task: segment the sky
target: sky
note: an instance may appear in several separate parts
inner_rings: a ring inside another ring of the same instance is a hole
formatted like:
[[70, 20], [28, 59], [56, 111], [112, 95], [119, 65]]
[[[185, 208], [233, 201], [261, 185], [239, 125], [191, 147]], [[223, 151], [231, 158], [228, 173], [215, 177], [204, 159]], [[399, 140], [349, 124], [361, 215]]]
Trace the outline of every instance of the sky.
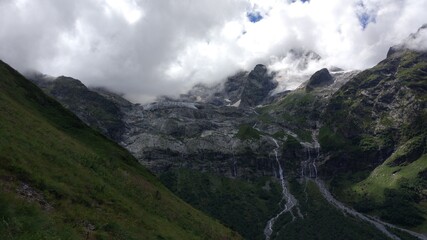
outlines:
[[[131, 101], [145, 103], [160, 95], [176, 95], [185, 92], [196, 83], [214, 84], [241, 70], [252, 70], [257, 63], [265, 64], [272, 70], [281, 72], [280, 83], [282, 89], [294, 89], [304, 80], [298, 76], [311, 74], [323, 67], [336, 66], [347, 70], [368, 68], [385, 58], [388, 48], [401, 42], [427, 21], [427, 0], [269, 0], [46, 0], [0, 0], [0, 59], [22, 72], [34, 70], [53, 76], [67, 75], [78, 79], [88, 86], [101, 86], [123, 94]], [[291, 49], [302, 51], [315, 51], [323, 60], [310, 62], [304, 69], [298, 69], [295, 57], [288, 53]], [[427, 46], [425, 39], [411, 43], [416, 48]]]

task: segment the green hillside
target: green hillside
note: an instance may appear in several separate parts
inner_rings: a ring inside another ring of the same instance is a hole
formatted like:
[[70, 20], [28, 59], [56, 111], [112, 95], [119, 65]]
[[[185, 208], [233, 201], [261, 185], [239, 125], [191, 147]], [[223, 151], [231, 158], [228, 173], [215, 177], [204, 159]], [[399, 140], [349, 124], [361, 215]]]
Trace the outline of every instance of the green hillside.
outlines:
[[85, 125], [70, 112], [49, 97], [5, 63], [0, 62], [0, 236], [4, 239], [240, 239], [240, 236], [190, 206], [175, 196], [162, 185], [125, 150]]
[[426, 93], [427, 69], [427, 53], [407, 50], [402, 50], [391, 55], [373, 68], [363, 71], [341, 88], [333, 97], [323, 117], [325, 123], [320, 132], [319, 138], [323, 149], [329, 156], [329, 160], [326, 164], [325, 168], [329, 176], [335, 175], [331, 183], [333, 189], [340, 198], [353, 205], [357, 210], [380, 216], [383, 220], [422, 232], [427, 232], [427, 123]]

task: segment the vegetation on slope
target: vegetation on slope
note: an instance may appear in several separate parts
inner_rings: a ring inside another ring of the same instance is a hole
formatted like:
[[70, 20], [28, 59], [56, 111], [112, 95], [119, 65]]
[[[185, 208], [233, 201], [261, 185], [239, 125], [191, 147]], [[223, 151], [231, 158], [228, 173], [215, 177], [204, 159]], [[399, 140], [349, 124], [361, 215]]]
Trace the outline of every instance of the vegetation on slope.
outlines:
[[236, 135], [236, 137], [242, 140], [252, 139], [257, 140], [261, 139], [260, 138], [260, 132], [249, 125], [245, 124], [243, 124], [239, 126], [239, 129]]
[[285, 214], [278, 220], [275, 226], [273, 239], [305, 239], [303, 240], [315, 239], [388, 239], [384, 235], [372, 226], [357, 219], [348, 217], [328, 203], [321, 194], [315, 183], [311, 181], [300, 183], [293, 181], [291, 184], [291, 189], [295, 197], [298, 199], [300, 211], [303, 218], [298, 217], [298, 213], [294, 210], [295, 219], [293, 222], [291, 214]]
[[280, 194], [281, 190], [279, 185], [268, 177], [260, 178], [251, 182], [243, 180], [221, 177], [213, 174], [196, 172], [193, 170], [179, 169], [162, 174], [161, 179], [164, 184], [180, 197], [195, 207], [202, 210], [212, 216], [222, 221], [225, 225], [238, 232], [247, 239], [264, 239], [263, 230], [269, 218], [275, 214], [278, 210], [278, 203], [281, 197]]
[[323, 115], [324, 125], [320, 131], [319, 139], [323, 150], [330, 158], [326, 163], [324, 175], [329, 176], [334, 176], [331, 185], [336, 194], [359, 210], [378, 215], [384, 220], [423, 232], [427, 232], [427, 185], [425, 173], [427, 169], [427, 161], [426, 157], [427, 149], [427, 110], [426, 105], [427, 53], [405, 50], [387, 58], [376, 66], [359, 74], [340, 89], [332, 98], [327, 110]]
[[0, 236], [4, 239], [233, 239], [241, 237], [190, 206], [175, 196], [155, 179], [153, 175], [148, 172], [125, 150], [85, 125], [76, 117], [58, 103], [46, 96], [34, 85], [26, 80], [17, 72], [0, 61], [0, 224]]
[[277, 124], [282, 125], [296, 133], [301, 140], [307, 142], [311, 142], [313, 141], [310, 130], [316, 123], [312, 121], [319, 118], [323, 98], [313, 93], [307, 93], [301, 89], [298, 89], [286, 95], [279, 101], [271, 104], [259, 109], [261, 113], [258, 117], [260, 121], [266, 124], [276, 123]]

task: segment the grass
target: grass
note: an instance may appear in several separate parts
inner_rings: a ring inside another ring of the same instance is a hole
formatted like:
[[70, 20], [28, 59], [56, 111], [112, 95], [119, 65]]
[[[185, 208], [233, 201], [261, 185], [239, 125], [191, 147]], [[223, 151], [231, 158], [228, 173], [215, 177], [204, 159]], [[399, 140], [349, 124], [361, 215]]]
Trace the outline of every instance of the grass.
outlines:
[[[283, 239], [305, 239], [303, 240], [315, 239], [388, 239], [372, 226], [357, 219], [345, 215], [340, 211], [336, 209], [324, 199], [314, 182], [311, 181], [301, 184], [295, 181], [290, 183], [292, 192], [299, 202], [299, 207], [304, 218], [296, 218], [294, 222], [289, 214], [283, 215], [275, 225], [276, 234], [271, 238], [276, 240]], [[293, 215], [298, 216], [295, 209]]]
[[320, 127], [318, 139], [319, 137], [319, 142], [322, 148], [322, 150], [327, 151], [333, 151], [345, 148], [347, 148], [348, 142], [344, 137], [337, 133], [333, 131], [330, 127], [326, 126]]
[[358, 193], [365, 194], [375, 199], [380, 201], [384, 200], [384, 189], [396, 189], [400, 186], [401, 180], [406, 179], [416, 179], [419, 173], [427, 169], [427, 154], [425, 154], [417, 160], [405, 166], [387, 166], [388, 161], [373, 170], [371, 174], [364, 180], [355, 185], [352, 189]]
[[251, 140], [249, 139], [259, 140], [261, 135], [261, 133], [260, 132], [249, 125], [245, 124], [243, 124], [239, 126], [238, 134], [237, 132], [236, 137], [240, 139], [241, 140]]
[[420, 89], [426, 89], [427, 77], [427, 63], [425, 60], [425, 56], [420, 56], [414, 53], [410, 53], [403, 56], [402, 60], [399, 67], [399, 71], [397, 77], [403, 80], [404, 84], [411, 88]]
[[426, 201], [424, 196], [427, 183], [425, 179], [420, 178], [420, 174], [426, 171], [427, 167], [427, 154], [424, 154], [417, 160], [405, 165], [391, 166], [389, 164], [393, 157], [391, 157], [382, 164], [376, 168], [367, 176], [362, 175], [349, 181], [349, 177], [354, 175], [350, 174], [343, 178], [338, 177], [334, 182], [340, 182], [335, 191], [342, 200], [354, 206], [357, 210], [376, 215], [389, 222], [407, 227], [420, 232], [427, 232], [427, 223], [426, 219], [427, 207]]
[[[319, 138], [323, 153], [329, 157], [329, 171], [336, 174], [332, 178], [332, 185], [334, 193], [342, 200], [353, 205], [356, 209], [379, 216], [385, 220], [423, 232], [427, 232], [426, 223], [426, 211], [425, 202], [427, 198], [425, 177], [420, 176], [427, 169], [426, 148], [426, 111], [420, 106], [424, 106], [426, 99], [426, 90], [427, 58], [425, 53], [416, 52], [408, 50], [405, 54], [386, 59], [373, 68], [364, 71], [348, 82], [339, 90], [332, 97], [325, 112], [322, 116], [324, 126], [320, 129]], [[402, 107], [379, 108], [374, 105], [376, 101], [392, 106], [389, 102], [397, 102], [396, 99], [401, 99]], [[394, 93], [386, 94], [388, 89], [387, 84], [391, 84], [400, 90]], [[397, 120], [397, 113], [404, 115]]]
[[318, 114], [319, 110], [317, 106], [321, 100], [315, 94], [306, 92], [302, 90], [295, 90], [294, 92], [290, 93], [278, 102], [259, 108], [260, 115], [257, 118], [264, 123], [271, 123], [284, 124], [295, 132], [302, 141], [307, 142], [313, 142], [310, 129], [313, 127], [309, 124], [311, 119], [315, 119]]
[[[233, 232], [189, 205], [174, 195], [143, 167], [124, 149], [85, 125], [76, 117], [11, 68], [4, 63], [0, 63], [0, 204], [0, 235], [5, 239], [190, 239], [240, 239], [239, 235]], [[17, 191], [22, 184], [27, 185], [52, 207], [45, 211], [42, 204]]]
[[277, 204], [280, 200], [280, 186], [267, 177], [263, 177], [252, 181], [248, 181], [236, 179], [231, 179], [208, 173], [202, 173], [190, 170], [181, 169], [162, 173], [161, 178], [162, 182], [172, 190], [176, 194], [193, 206], [203, 211], [220, 220], [227, 226], [241, 234], [246, 239], [263, 239], [263, 230], [267, 221], [279, 210]]

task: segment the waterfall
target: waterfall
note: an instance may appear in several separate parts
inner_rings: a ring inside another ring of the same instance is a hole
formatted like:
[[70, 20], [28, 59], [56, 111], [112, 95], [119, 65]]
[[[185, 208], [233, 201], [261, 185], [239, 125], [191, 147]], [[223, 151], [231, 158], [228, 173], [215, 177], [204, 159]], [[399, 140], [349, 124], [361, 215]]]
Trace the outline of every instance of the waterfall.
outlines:
[[274, 143], [276, 147], [273, 151], [274, 153], [275, 159], [278, 166], [279, 174], [278, 179], [279, 177], [281, 187], [282, 189], [282, 199], [279, 204], [280, 204], [284, 201], [287, 201], [286, 202], [282, 210], [276, 215], [268, 221], [266, 226], [264, 230], [264, 233], [266, 240], [269, 240], [273, 231], [273, 227], [276, 220], [283, 214], [287, 212], [291, 212], [294, 221], [295, 217], [291, 211], [293, 207], [297, 204], [297, 200], [295, 198], [288, 190], [287, 183], [284, 177], [284, 172], [278, 157], [278, 150], [280, 147], [277, 142], [274, 138], [270, 138]]
[[[346, 206], [333, 197], [325, 185], [324, 182], [317, 178], [317, 165], [316, 161], [320, 158], [320, 145], [317, 139], [319, 129], [312, 131], [313, 144], [301, 143], [306, 149], [308, 153], [308, 157], [302, 167], [301, 176], [303, 178], [307, 178], [304, 174], [304, 167], [308, 167], [313, 170], [312, 175], [311, 172], [309, 178], [314, 178], [314, 181], [318, 187], [323, 197], [332, 205], [336, 208], [344, 213], [354, 216], [354, 217], [371, 224], [380, 231], [388, 237], [395, 240], [400, 240], [400, 238], [391, 232], [388, 228], [393, 228], [407, 233], [417, 238], [422, 239], [426, 239], [426, 237], [422, 235], [412, 231], [405, 229], [399, 227], [382, 221], [376, 218], [371, 217], [358, 212], [351, 208]], [[316, 154], [312, 157], [312, 153]]]
[[302, 161], [301, 162], [301, 178], [305, 178], [307, 177], [311, 178], [316, 179], [318, 175], [317, 162], [320, 156], [320, 145], [317, 139], [318, 131], [319, 130], [314, 130], [312, 131], [312, 135], [313, 143], [301, 142], [299, 143], [305, 148], [306, 156], [306, 160]]
[[236, 142], [233, 142], [231, 145], [232, 159], [231, 173], [232, 177], [237, 177], [238, 173], [237, 172], [237, 161], [235, 156], [235, 152], [234, 150]]

